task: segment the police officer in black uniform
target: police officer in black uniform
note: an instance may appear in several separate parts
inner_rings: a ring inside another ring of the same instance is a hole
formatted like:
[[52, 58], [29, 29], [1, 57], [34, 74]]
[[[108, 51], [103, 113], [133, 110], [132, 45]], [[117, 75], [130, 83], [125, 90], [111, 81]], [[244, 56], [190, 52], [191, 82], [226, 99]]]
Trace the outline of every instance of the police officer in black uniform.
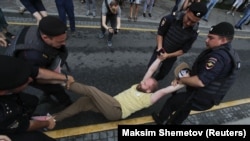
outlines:
[[[20, 58], [28, 62], [33, 65], [33, 67], [45, 68], [51, 70], [61, 73], [61, 68], [65, 63], [67, 67], [66, 61], [67, 55], [68, 57], [68, 52], [66, 46], [65, 47], [67, 37], [66, 32], [67, 28], [65, 24], [58, 18], [52, 16], [48, 16], [43, 18], [40, 22], [38, 27], [36, 26], [30, 26], [24, 27], [21, 31], [17, 36], [14, 42], [6, 51], [6, 54], [12, 56]], [[34, 87], [43, 91], [47, 95], [53, 95], [63, 107], [70, 105], [72, 103], [70, 97], [65, 91], [65, 90], [61, 85], [57, 84], [40, 84], [35, 81], [29, 84]]]
[[240, 67], [240, 60], [238, 54], [234, 50], [231, 45], [234, 35], [234, 27], [230, 23], [226, 22], [222, 22], [214, 26], [212, 26], [207, 37], [206, 42], [207, 49], [202, 52], [197, 58], [194, 63], [189, 77], [182, 78], [173, 80], [171, 85], [182, 84], [187, 85], [186, 92], [180, 92], [172, 95], [165, 103], [159, 114], [153, 113], [153, 118], [157, 124], [181, 124], [188, 116], [191, 110], [196, 110], [201, 111], [209, 109], [215, 105], [218, 105], [226, 94], [234, 82], [237, 73]]
[[[0, 74], [0, 131], [0, 135], [5, 135], [13, 141], [55, 141], [55, 139], [49, 137], [39, 130], [43, 128], [53, 129], [55, 126], [55, 119], [51, 116], [47, 116], [46, 120], [42, 121], [36, 120], [32, 120], [31, 118], [36, 108], [38, 103], [38, 99], [36, 96], [22, 92], [27, 86], [30, 82], [36, 79], [53, 79], [63, 81], [65, 80], [65, 75], [61, 74], [50, 71], [48, 72], [44, 69], [36, 69], [26, 62], [20, 59], [15, 58], [10, 56], [0, 55], [0, 67], [1, 65]], [[59, 78], [56, 78], [58, 74]]]
[[154, 76], [156, 80], [161, 80], [168, 74], [177, 58], [177, 57], [182, 55], [190, 50], [191, 47], [195, 40], [197, 39], [198, 33], [199, 22], [202, 16], [206, 14], [207, 10], [206, 4], [201, 2], [197, 2], [199, 3], [194, 3], [189, 7], [185, 13], [183, 12], [175, 12], [162, 18], [158, 28], [157, 43], [157, 45], [149, 62], [148, 67], [153, 63], [157, 56], [158, 55], [163, 55], [166, 59], [162, 62], [162, 66], [160, 68], [159, 72]]

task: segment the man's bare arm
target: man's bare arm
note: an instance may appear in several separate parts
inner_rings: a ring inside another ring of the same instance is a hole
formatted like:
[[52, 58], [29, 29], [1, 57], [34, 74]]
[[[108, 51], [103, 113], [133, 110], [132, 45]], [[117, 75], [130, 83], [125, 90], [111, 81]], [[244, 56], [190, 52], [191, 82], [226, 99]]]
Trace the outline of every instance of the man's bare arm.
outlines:
[[161, 59], [160, 58], [156, 58], [156, 59], [151, 65], [148, 69], [146, 73], [143, 78], [143, 80], [145, 80], [149, 78], [151, 78], [154, 73], [154, 71], [155, 73], [161, 63]]
[[180, 89], [184, 87], [186, 85], [180, 84], [175, 85], [177, 86], [173, 86], [171, 85], [161, 89], [152, 94], [151, 99], [151, 103], [153, 104], [163, 97], [164, 96]]

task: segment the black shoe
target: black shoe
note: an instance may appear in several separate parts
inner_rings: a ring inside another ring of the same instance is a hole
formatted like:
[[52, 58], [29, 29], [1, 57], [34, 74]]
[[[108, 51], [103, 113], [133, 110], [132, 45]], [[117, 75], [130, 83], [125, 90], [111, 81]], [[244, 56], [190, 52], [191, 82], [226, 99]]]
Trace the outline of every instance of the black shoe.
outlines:
[[151, 13], [148, 13], [148, 16], [151, 17], [152, 17]]
[[146, 17], [146, 15], [147, 14], [143, 13], [143, 17]]
[[249, 25], [250, 21], [249, 21], [244, 25]]
[[154, 112], [153, 114], [152, 112], [152, 117], [157, 125], [163, 125], [163, 121], [159, 118], [158, 114]]
[[237, 29], [243, 30], [242, 29], [239, 25], [239, 27], [237, 26], [234, 26], [236, 30]]

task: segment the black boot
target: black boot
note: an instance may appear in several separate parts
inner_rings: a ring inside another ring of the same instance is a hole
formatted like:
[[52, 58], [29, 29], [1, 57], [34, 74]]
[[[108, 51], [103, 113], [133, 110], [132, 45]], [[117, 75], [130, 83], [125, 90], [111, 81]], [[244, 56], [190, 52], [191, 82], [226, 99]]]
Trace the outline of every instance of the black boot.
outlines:
[[152, 112], [152, 117], [157, 125], [164, 125], [163, 121], [159, 118], [158, 114], [154, 112], [153, 114]]

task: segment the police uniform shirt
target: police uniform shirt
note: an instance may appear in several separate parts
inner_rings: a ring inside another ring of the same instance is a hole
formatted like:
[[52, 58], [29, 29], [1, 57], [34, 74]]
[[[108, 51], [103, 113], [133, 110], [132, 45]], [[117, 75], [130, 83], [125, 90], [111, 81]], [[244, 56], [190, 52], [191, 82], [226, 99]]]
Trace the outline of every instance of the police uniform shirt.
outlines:
[[[37, 106], [38, 101], [37, 97], [33, 95], [29, 95], [25, 93], [21, 92], [18, 93], [6, 95], [0, 97], [0, 134], [17, 132], [21, 131], [25, 131], [28, 129], [29, 125], [30, 117], [29, 118], [26, 114], [22, 113], [28, 109], [23, 107], [25, 106], [23, 105], [33, 103], [31, 107], [35, 109], [36, 104]], [[29, 67], [31, 70], [30, 78], [31, 76], [34, 80], [38, 74], [39, 70], [37, 69], [39, 68]], [[29, 102], [23, 102], [23, 100], [27, 100]], [[31, 111], [26, 111], [29, 112], [33, 112]]]
[[220, 78], [222, 78], [228, 75], [229, 74], [232, 67], [232, 61], [228, 53], [225, 51], [221, 49], [212, 49], [212, 51], [199, 59], [201, 60], [198, 62], [197, 74], [199, 78], [203, 83], [204, 85], [208, 85], [210, 82]]
[[[16, 55], [18, 58], [22, 58], [34, 67], [34, 69], [36, 69], [40, 67], [47, 68], [51, 65], [51, 59], [50, 61], [49, 56], [42, 52], [35, 49], [26, 49], [22, 50], [19, 50]], [[41, 38], [39, 34], [39, 32], [37, 32], [36, 37], [33, 38], [37, 38], [39, 41], [38, 41], [44, 48], [45, 49], [49, 50], [49, 52], [59, 52], [58, 49], [54, 48], [50, 46], [45, 43], [44, 42]], [[59, 49], [63, 49], [63, 46], [62, 48]]]
[[[181, 15], [179, 20], [175, 20], [176, 17], [171, 14], [169, 14], [161, 19], [161, 21], [159, 25], [157, 34], [163, 37], [164, 38], [167, 33], [168, 31], [169, 33], [169, 29], [171, 25], [171, 24], [175, 24], [175, 26], [180, 26], [182, 28], [182, 24], [183, 14], [182, 17]], [[181, 48], [176, 47], [165, 47], [166, 46], [164, 42], [166, 41], [163, 38], [163, 45], [164, 46], [167, 52], [171, 53], [181, 49], [184, 53], [188, 52], [192, 46], [192, 45], [197, 38], [198, 36], [198, 34], [196, 30], [195, 33], [193, 27], [192, 27], [183, 28], [183, 30], [185, 30], [190, 33], [193, 33], [192, 36], [189, 36], [189, 39], [183, 43], [180, 43]]]

